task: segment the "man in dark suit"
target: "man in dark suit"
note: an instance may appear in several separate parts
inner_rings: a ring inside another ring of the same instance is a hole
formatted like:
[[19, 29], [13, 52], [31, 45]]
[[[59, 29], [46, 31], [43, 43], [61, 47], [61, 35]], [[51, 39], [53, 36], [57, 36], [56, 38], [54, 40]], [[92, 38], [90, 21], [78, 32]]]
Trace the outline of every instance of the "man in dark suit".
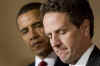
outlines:
[[42, 4], [41, 9], [41, 18], [43, 21], [43, 22], [45, 33], [50, 39], [51, 45], [55, 52], [64, 63], [66, 63], [71, 66], [100, 66], [100, 52], [98, 48], [92, 43], [92, 39], [94, 32], [94, 18], [91, 7], [90, 6], [88, 0], [48, 0], [47, 2]]
[[54, 52], [53, 53], [48, 39], [45, 35], [44, 33], [42, 21], [41, 23], [40, 18], [40, 5], [42, 4], [38, 3], [30, 3], [28, 4], [23, 6], [20, 10], [17, 16], [17, 24], [16, 22], [18, 30], [19, 31], [22, 38], [27, 44], [27, 46], [31, 48], [33, 53], [35, 57], [35, 62], [32, 62], [34, 63], [27, 65], [30, 66], [65, 66], [64, 62], [63, 64], [58, 58], [57, 60], [57, 57]]

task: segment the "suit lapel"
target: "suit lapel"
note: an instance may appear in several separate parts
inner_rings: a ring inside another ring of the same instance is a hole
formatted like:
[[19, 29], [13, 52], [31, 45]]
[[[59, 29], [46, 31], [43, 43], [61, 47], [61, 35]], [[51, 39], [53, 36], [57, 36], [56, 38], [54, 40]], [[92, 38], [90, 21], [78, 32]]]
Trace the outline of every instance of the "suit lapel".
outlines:
[[95, 47], [90, 56], [86, 66], [100, 66], [100, 51], [95, 45]]

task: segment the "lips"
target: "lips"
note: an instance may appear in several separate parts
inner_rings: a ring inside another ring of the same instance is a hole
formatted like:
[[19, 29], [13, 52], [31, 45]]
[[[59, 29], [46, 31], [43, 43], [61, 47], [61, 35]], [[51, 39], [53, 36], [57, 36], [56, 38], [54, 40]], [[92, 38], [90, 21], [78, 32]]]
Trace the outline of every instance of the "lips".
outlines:
[[54, 49], [57, 53], [61, 51], [66, 51], [67, 49], [68, 48], [62, 47], [58, 47], [60, 48], [54, 47]]
[[32, 42], [31, 46], [32, 44], [32, 48], [33, 47], [41, 44], [42, 43], [44, 42], [42, 41], [35, 41], [37, 42]]
[[59, 48], [59, 50], [58, 48], [56, 52], [57, 54], [57, 55], [63, 58], [64, 58], [64, 54], [67, 54], [68, 53], [68, 49], [66, 48]]

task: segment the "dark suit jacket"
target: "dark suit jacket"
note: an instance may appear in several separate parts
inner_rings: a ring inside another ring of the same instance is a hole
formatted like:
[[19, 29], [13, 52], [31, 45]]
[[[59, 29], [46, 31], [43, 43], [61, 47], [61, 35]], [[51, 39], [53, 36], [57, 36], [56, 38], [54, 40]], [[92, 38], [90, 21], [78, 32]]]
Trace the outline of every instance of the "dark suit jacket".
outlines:
[[[86, 65], [87, 66], [100, 66], [100, 51], [95, 45], [95, 47], [92, 52], [90, 56]], [[55, 65], [56, 66], [70, 66], [68, 64], [64, 64], [57, 58]], [[35, 66], [34, 63], [30, 65], [28, 66]]]
[[[67, 64], [62, 63], [59, 58], [57, 58], [55, 63], [54, 66], [67, 66]], [[35, 62], [31, 63], [33, 64], [27, 65], [30, 66], [35, 66]]]
[[92, 52], [86, 65], [87, 66], [100, 66], [100, 50], [95, 46], [94, 50]]

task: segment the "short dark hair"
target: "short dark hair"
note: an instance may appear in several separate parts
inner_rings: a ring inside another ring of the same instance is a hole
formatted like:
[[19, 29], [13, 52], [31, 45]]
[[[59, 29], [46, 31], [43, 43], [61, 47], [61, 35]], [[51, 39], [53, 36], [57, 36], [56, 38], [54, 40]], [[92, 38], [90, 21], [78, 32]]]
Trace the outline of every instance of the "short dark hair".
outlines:
[[24, 13], [25, 13], [33, 9], [40, 9], [41, 3], [37, 2], [33, 3], [34, 2], [27, 4], [22, 7], [19, 11], [17, 15], [17, 17]]
[[19, 11], [16, 18], [16, 24], [18, 28], [18, 25], [17, 20], [20, 15], [25, 13], [34, 9], [40, 10], [41, 3], [37, 2], [30, 2], [32, 3], [25, 4]]
[[48, 0], [47, 2], [42, 4], [40, 9], [41, 15], [41, 19], [43, 19], [44, 15], [49, 12], [63, 12], [67, 13], [70, 17], [72, 25], [73, 24], [78, 28], [80, 28], [80, 26], [83, 22], [84, 19], [89, 19], [90, 21], [90, 36], [92, 39], [94, 32], [94, 18], [92, 10], [89, 4], [88, 0]]

